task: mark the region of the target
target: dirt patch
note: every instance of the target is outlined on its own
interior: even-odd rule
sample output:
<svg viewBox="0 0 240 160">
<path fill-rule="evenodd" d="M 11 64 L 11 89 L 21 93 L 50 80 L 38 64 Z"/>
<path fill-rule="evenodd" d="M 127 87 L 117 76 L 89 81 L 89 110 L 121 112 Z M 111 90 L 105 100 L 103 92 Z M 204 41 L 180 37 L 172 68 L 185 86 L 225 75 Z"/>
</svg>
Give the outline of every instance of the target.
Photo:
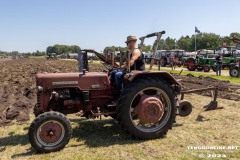
<svg viewBox="0 0 240 160">
<path fill-rule="evenodd" d="M 73 72 L 77 72 L 78 70 L 77 66 L 78 66 L 76 61 L 49 60 L 41 59 L 19 59 L 17 60 L 1 61 L 0 66 L 1 69 L 0 72 L 0 126 L 5 125 L 11 125 L 13 120 L 16 120 L 17 123 L 22 123 L 29 120 L 29 113 L 31 113 L 34 106 L 36 102 L 35 79 L 35 74 L 37 73 L 50 72 L 48 73 Z M 93 71 L 100 71 L 100 67 L 91 63 L 90 69 Z"/>
<path fill-rule="evenodd" d="M 3 58 L 1 55 L 0 57 L 0 62 L 7 61 L 11 60 L 11 57 L 10 56 Z"/>
</svg>

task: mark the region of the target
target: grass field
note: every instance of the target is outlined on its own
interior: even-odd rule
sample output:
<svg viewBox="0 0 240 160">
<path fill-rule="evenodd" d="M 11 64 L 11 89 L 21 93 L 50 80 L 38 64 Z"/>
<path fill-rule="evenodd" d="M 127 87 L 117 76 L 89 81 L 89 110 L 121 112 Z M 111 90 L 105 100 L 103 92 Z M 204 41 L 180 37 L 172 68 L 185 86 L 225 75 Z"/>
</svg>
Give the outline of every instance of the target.
<svg viewBox="0 0 240 160">
<path fill-rule="evenodd" d="M 222 154 L 226 155 L 226 159 L 240 159 L 240 148 L 237 150 L 189 150 L 187 146 L 240 146 L 240 134 L 239 130 L 240 126 L 239 122 L 240 118 L 239 114 L 240 110 L 239 102 L 219 99 L 219 106 L 225 107 L 224 109 L 204 112 L 198 117 L 199 112 L 202 106 L 209 102 L 210 98 L 192 94 L 185 97 L 194 104 L 193 112 L 189 117 L 183 118 L 178 117 L 177 121 L 172 130 L 169 131 L 166 138 L 146 141 L 135 140 L 125 134 L 117 124 L 111 119 L 105 118 L 101 121 L 97 119 L 93 120 L 91 119 L 79 118 L 73 115 L 67 116 L 70 118 L 73 128 L 73 137 L 65 148 L 58 152 L 47 154 L 39 154 L 29 145 L 27 134 L 30 123 L 34 118 L 31 114 L 31 121 L 24 124 L 11 126 L 1 127 L 0 130 L 0 160 L 11 159 L 42 159 L 46 160 L 51 159 L 82 159 L 86 160 L 93 159 L 103 160 L 110 159 L 133 159 L 131 160 L 140 159 L 157 159 L 155 160 L 163 159 L 170 160 L 180 159 L 187 160 L 204 159 L 199 157 L 200 154 L 205 156 L 217 154 Z M 200 121 L 196 121 L 197 116 Z"/>
</svg>

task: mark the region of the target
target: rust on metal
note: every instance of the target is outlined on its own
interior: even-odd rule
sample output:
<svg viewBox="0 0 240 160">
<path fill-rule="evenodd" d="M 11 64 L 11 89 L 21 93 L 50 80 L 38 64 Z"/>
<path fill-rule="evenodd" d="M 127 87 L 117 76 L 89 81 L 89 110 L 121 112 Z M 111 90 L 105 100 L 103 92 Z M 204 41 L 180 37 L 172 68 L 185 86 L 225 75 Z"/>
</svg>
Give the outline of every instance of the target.
<svg viewBox="0 0 240 160">
<path fill-rule="evenodd" d="M 57 123 L 52 122 L 48 122 L 44 124 L 41 128 L 39 136 L 43 142 L 48 143 L 52 143 L 56 142 L 60 138 L 62 134 L 62 130 L 61 126 Z"/>
<path fill-rule="evenodd" d="M 160 98 L 156 96 L 154 96 L 142 95 L 139 103 L 134 110 L 134 113 L 137 114 L 140 120 L 141 124 L 153 123 L 157 123 L 160 120 L 164 113 L 164 106 L 160 100 L 159 100 Z"/>
</svg>

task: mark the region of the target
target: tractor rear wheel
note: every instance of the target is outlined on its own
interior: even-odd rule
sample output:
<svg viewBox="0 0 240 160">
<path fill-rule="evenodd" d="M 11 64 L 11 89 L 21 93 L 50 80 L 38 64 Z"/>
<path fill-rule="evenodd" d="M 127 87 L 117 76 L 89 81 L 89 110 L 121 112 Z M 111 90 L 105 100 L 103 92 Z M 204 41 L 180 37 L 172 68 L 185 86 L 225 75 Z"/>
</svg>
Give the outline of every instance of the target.
<svg viewBox="0 0 240 160">
<path fill-rule="evenodd" d="M 123 129 L 129 134 L 137 138 L 142 139 L 151 139 L 163 137 L 167 134 L 168 130 L 172 128 L 172 125 L 175 120 L 176 114 L 176 105 L 175 96 L 174 92 L 172 88 L 168 83 L 163 80 L 152 78 L 147 79 L 139 79 L 132 83 L 122 92 L 118 101 L 117 112 L 118 116 L 118 120 Z"/>
<path fill-rule="evenodd" d="M 238 73 L 239 75 L 238 71 L 238 67 L 236 66 L 232 67 L 229 71 L 229 75 L 232 77 L 238 77 Z"/>
<path fill-rule="evenodd" d="M 196 68 L 195 61 L 193 58 L 191 58 L 187 60 L 186 61 L 185 63 L 187 68 L 189 71 L 195 71 Z"/>
<path fill-rule="evenodd" d="M 30 126 L 28 134 L 29 140 L 33 148 L 34 148 L 39 152 L 45 153 L 54 152 L 58 151 L 64 148 L 65 146 L 69 141 L 72 135 L 72 128 L 68 119 L 63 114 L 58 112 L 50 111 L 51 112 L 46 112 L 40 115 L 34 120 Z"/>
</svg>

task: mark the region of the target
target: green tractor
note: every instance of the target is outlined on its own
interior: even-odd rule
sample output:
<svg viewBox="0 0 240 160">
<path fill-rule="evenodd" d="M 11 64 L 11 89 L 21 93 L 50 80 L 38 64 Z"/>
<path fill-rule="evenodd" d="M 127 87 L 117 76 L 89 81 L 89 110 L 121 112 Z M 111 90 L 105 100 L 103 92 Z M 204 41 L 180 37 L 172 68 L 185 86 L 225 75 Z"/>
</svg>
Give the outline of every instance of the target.
<svg viewBox="0 0 240 160">
<path fill-rule="evenodd" d="M 231 67 L 229 71 L 229 75 L 232 77 L 240 77 L 239 73 L 240 75 L 240 57 L 239 57 L 237 58 L 236 59 L 236 64 Z"/>
<path fill-rule="evenodd" d="M 57 59 L 56 54 L 57 53 L 47 53 L 46 58 L 48 60 L 53 60 Z"/>
<path fill-rule="evenodd" d="M 239 50 L 236 49 L 236 47 L 230 46 L 224 46 L 226 47 L 221 47 L 214 53 L 217 54 L 221 54 L 223 56 L 222 61 L 223 62 L 222 66 L 223 70 L 224 68 L 228 68 L 230 69 L 233 65 L 234 64 L 236 63 L 236 58 L 240 56 L 239 54 Z"/>
<path fill-rule="evenodd" d="M 195 71 L 197 69 L 199 71 L 209 72 L 211 69 L 215 64 L 215 58 L 207 58 L 201 57 L 195 56 L 197 57 L 192 57 L 188 58 L 185 62 L 186 66 L 189 71 Z"/>
</svg>

